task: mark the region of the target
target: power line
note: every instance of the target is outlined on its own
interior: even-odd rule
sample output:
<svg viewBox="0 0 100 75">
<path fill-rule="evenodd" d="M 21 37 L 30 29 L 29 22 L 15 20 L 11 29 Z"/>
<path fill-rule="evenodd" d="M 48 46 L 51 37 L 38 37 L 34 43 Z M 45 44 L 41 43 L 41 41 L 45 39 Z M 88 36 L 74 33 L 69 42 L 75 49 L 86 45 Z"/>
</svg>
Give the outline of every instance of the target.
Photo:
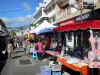
<svg viewBox="0 0 100 75">
<path fill-rule="evenodd" d="M 14 12 L 18 11 L 25 10 L 25 8 L 21 9 L 13 10 L 1 12 L 0 13 L 5 13 Z"/>
</svg>

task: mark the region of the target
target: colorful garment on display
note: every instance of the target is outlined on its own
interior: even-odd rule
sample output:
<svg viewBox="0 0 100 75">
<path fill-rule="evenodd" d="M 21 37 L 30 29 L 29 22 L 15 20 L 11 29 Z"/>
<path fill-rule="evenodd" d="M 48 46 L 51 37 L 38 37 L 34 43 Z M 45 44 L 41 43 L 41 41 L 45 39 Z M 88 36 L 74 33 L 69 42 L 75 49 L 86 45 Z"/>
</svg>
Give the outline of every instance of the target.
<svg viewBox="0 0 100 75">
<path fill-rule="evenodd" d="M 92 50 L 93 51 L 89 51 L 88 56 L 89 62 L 92 62 L 90 63 L 89 63 L 89 67 L 92 68 L 98 68 L 98 67 L 100 63 L 99 64 L 100 60 L 100 38 L 97 36 L 100 35 L 99 32 L 95 32 L 93 33 L 90 29 L 90 36 L 89 40 L 91 44 Z"/>
</svg>

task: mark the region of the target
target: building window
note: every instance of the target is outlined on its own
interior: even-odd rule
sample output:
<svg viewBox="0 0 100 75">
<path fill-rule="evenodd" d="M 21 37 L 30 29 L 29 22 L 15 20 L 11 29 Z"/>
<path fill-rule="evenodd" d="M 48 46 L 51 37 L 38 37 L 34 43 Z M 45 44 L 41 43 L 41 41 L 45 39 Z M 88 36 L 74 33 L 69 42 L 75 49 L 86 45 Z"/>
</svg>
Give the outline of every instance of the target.
<svg viewBox="0 0 100 75">
<path fill-rule="evenodd" d="M 51 7 L 47 10 L 50 12 L 51 12 Z"/>
<path fill-rule="evenodd" d="M 46 4 L 46 2 L 43 3 Z"/>
<path fill-rule="evenodd" d="M 52 17 L 52 22 L 55 22 L 56 18 L 54 14 Z"/>
<path fill-rule="evenodd" d="M 55 9 L 55 2 L 52 6 L 52 9 Z"/>
<path fill-rule="evenodd" d="M 34 17 L 36 21 L 38 19 L 42 16 L 42 11 L 41 11 Z"/>
<path fill-rule="evenodd" d="M 44 13 L 49 14 L 51 11 L 51 7 L 50 7 L 44 11 L 46 12 Z"/>
</svg>

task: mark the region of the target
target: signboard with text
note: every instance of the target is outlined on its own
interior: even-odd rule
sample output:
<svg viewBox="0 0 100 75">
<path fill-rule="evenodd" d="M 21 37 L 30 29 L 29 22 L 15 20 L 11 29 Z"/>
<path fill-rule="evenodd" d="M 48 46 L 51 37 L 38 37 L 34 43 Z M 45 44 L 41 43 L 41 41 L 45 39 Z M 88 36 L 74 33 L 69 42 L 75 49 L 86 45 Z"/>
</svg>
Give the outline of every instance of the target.
<svg viewBox="0 0 100 75">
<path fill-rule="evenodd" d="M 60 26 L 67 25 L 68 24 L 72 24 L 76 21 L 72 20 L 68 20 L 68 21 L 61 23 Z"/>
<path fill-rule="evenodd" d="M 86 3 L 88 2 L 83 2 L 83 5 L 84 9 L 94 9 L 94 4 L 90 3 L 92 4 Z"/>
</svg>

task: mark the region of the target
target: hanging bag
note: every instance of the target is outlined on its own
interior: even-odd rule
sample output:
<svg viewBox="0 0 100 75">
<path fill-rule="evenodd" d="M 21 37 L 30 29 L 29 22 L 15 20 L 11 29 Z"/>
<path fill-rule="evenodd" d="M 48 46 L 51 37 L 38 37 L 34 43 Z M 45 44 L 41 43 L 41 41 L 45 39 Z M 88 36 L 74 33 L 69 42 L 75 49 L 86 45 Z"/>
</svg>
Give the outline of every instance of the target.
<svg viewBox="0 0 100 75">
<path fill-rule="evenodd" d="M 4 51 L 1 52 L 4 54 L 6 53 L 7 46 Z"/>
<path fill-rule="evenodd" d="M 38 50 L 38 46 L 36 44 L 35 49 L 36 50 Z"/>
</svg>

